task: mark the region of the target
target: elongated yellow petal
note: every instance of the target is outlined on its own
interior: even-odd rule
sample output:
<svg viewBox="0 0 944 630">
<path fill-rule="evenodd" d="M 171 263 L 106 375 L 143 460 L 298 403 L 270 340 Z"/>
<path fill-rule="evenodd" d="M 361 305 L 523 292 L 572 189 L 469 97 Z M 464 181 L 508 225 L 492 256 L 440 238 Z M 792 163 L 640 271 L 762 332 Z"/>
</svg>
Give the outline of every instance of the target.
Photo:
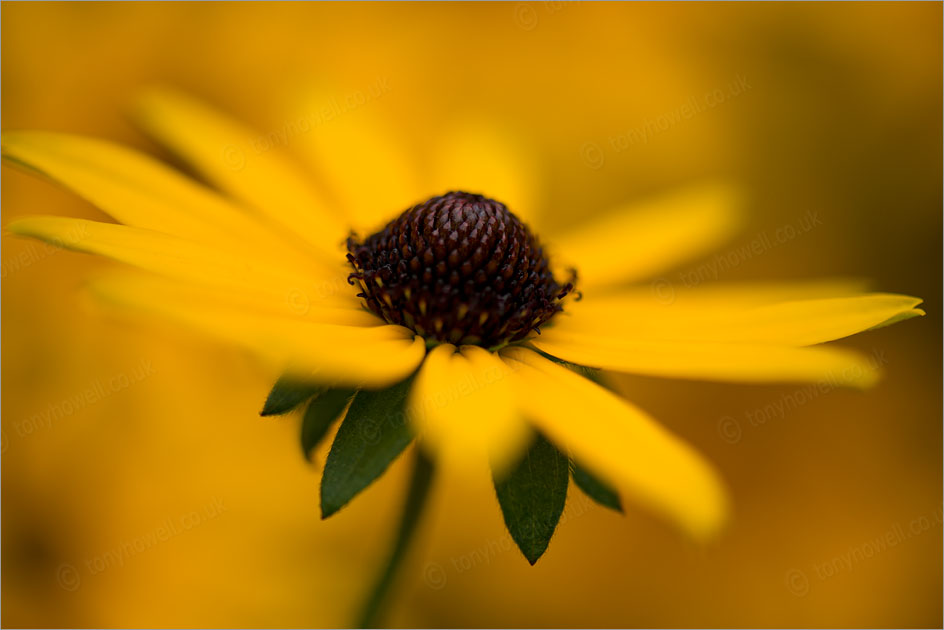
<svg viewBox="0 0 944 630">
<path fill-rule="evenodd" d="M 21 218 L 11 222 L 7 227 L 12 233 L 38 238 L 51 244 L 76 251 L 97 254 L 151 271 L 190 281 L 237 287 L 248 286 L 282 296 L 295 287 L 307 287 L 320 278 L 316 276 L 289 275 L 284 269 L 274 269 L 266 261 L 255 258 L 249 249 L 241 256 L 188 240 L 152 230 L 66 217 L 40 217 Z"/>
<path fill-rule="evenodd" d="M 282 297 L 247 286 L 235 288 L 188 283 L 135 270 L 125 271 L 111 271 L 96 278 L 94 284 L 111 295 L 123 295 L 123 301 L 133 303 L 152 310 L 152 305 L 175 304 L 182 308 L 192 304 L 214 305 L 218 309 L 229 309 L 236 312 L 283 317 L 321 324 L 332 324 L 363 327 L 376 327 L 384 324 L 383 320 L 364 309 L 343 277 L 334 285 L 326 285 L 317 293 L 307 294 L 299 290 L 291 290 Z M 344 293 L 336 296 L 330 293 L 336 288 Z"/>
<path fill-rule="evenodd" d="M 296 136 L 300 151 L 306 156 L 312 168 L 322 176 L 346 211 L 352 227 L 363 236 L 376 231 L 403 211 L 434 193 L 420 183 L 415 160 L 406 147 L 406 139 L 398 136 L 394 122 L 387 117 L 381 99 L 383 89 L 379 88 L 371 101 L 365 102 L 370 95 L 364 94 L 365 103 L 351 94 L 338 94 L 325 90 L 314 90 L 300 99 L 298 119 L 317 121 L 309 132 Z M 321 121 L 320 113 L 326 109 L 332 113 L 329 120 Z"/>
<path fill-rule="evenodd" d="M 811 345 L 842 338 L 864 331 L 925 314 L 922 310 L 914 308 L 924 300 L 907 296 L 891 294 L 870 294 L 852 297 L 788 302 L 761 307 L 743 312 L 728 322 L 724 328 L 717 328 L 707 333 L 709 339 L 747 343 L 796 345 Z"/>
<path fill-rule="evenodd" d="M 540 161 L 526 149 L 523 143 L 517 141 L 511 130 L 497 128 L 482 121 L 461 120 L 446 128 L 439 136 L 440 142 L 431 178 L 433 194 L 441 194 L 447 191 L 456 190 L 481 194 L 504 203 L 514 214 L 527 223 L 532 224 L 540 218 L 539 177 L 536 166 Z"/>
<path fill-rule="evenodd" d="M 714 302 L 663 305 L 655 296 L 642 294 L 635 299 L 622 296 L 615 299 L 586 299 L 568 306 L 566 314 L 555 319 L 549 338 L 553 339 L 556 333 L 585 334 L 603 330 L 608 337 L 633 341 L 703 342 L 766 345 L 807 346 L 841 338 L 893 322 L 921 315 L 924 311 L 914 308 L 922 302 L 919 298 L 890 294 L 869 294 L 846 297 L 790 301 L 756 306 L 746 306 L 735 301 L 730 304 Z"/>
<path fill-rule="evenodd" d="M 855 278 L 830 278 L 811 280 L 783 281 L 687 284 L 681 279 L 661 278 L 643 284 L 621 287 L 581 290 L 587 298 L 582 303 L 595 307 L 618 309 L 631 309 L 642 304 L 646 308 L 676 309 L 680 308 L 723 309 L 754 307 L 789 301 L 847 297 L 865 293 L 871 288 L 867 280 Z"/>
<path fill-rule="evenodd" d="M 300 269 L 311 267 L 312 259 L 302 256 L 273 234 L 268 227 L 214 192 L 196 183 L 146 155 L 106 141 L 78 136 L 45 132 L 8 132 L 3 134 L 3 155 L 6 160 L 57 182 L 79 194 L 123 224 L 167 233 L 239 252 L 251 247 L 258 251 L 264 251 L 273 265 L 284 264 Z"/>
<path fill-rule="evenodd" d="M 825 383 L 832 386 L 869 387 L 877 382 L 879 374 L 877 366 L 866 357 L 845 349 L 829 347 L 798 348 L 778 346 L 699 342 L 672 342 L 657 340 L 621 339 L 608 336 L 602 331 L 580 334 L 566 333 L 550 328 L 532 342 L 535 347 L 551 355 L 573 363 L 625 373 L 700 380 L 754 383 L 781 382 L 806 382 Z"/>
<path fill-rule="evenodd" d="M 713 468 L 693 450 L 637 408 L 586 379 L 523 348 L 509 348 L 500 352 L 515 369 L 516 393 L 521 410 L 546 436 L 560 447 L 570 451 L 582 464 L 632 498 L 676 523 L 696 539 L 703 540 L 713 537 L 726 521 L 728 508 L 727 496 L 722 483 Z"/>
<path fill-rule="evenodd" d="M 741 199 L 736 190 L 722 184 L 706 184 L 667 195 L 650 201 L 616 209 L 605 216 L 551 240 L 552 250 L 564 264 L 576 267 L 579 271 L 581 287 L 587 288 L 642 279 L 655 275 L 694 257 L 710 252 L 731 238 L 741 227 Z"/>
<path fill-rule="evenodd" d="M 336 256 L 347 233 L 347 228 L 341 220 L 332 214 L 326 203 L 310 184 L 311 180 L 284 154 L 282 145 L 274 142 L 264 133 L 255 132 L 197 100 L 169 89 L 153 89 L 141 95 L 135 109 L 136 119 L 147 132 L 190 164 L 212 183 L 236 197 L 245 201 L 279 225 L 286 237 L 301 238 L 313 245 L 329 259 Z"/>
<path fill-rule="evenodd" d="M 487 462 L 500 474 L 524 451 L 530 435 L 530 430 L 517 412 L 506 365 L 494 355 L 479 347 L 464 346 L 459 353 L 454 346 L 444 343 L 430 352 L 418 375 L 409 399 L 409 417 L 422 437 L 422 443 L 440 456 L 445 465 L 457 466 L 461 471 L 479 473 Z"/>
<path fill-rule="evenodd" d="M 375 326 L 327 324 L 305 321 L 293 316 L 241 309 L 194 296 L 188 301 L 165 300 L 160 293 L 153 295 L 144 290 L 129 290 L 127 279 L 112 277 L 101 278 L 90 285 L 93 294 L 106 304 L 158 316 L 178 323 L 210 337 L 248 350 L 277 369 L 300 377 L 327 384 L 375 388 L 385 387 L 400 381 L 417 368 L 425 353 L 425 342 L 403 327 L 386 325 Z"/>
</svg>

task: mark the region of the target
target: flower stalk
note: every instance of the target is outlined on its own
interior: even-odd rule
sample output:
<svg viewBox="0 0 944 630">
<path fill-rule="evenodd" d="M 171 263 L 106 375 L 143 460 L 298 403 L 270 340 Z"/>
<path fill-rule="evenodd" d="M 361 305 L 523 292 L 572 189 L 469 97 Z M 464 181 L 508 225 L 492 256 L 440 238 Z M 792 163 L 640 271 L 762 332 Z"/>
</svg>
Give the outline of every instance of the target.
<svg viewBox="0 0 944 630">
<path fill-rule="evenodd" d="M 428 498 L 434 471 L 434 463 L 417 447 L 414 466 L 400 523 L 391 553 L 376 581 L 362 609 L 356 627 L 361 628 L 375 628 L 384 610 L 388 594 L 415 534 Z"/>
</svg>

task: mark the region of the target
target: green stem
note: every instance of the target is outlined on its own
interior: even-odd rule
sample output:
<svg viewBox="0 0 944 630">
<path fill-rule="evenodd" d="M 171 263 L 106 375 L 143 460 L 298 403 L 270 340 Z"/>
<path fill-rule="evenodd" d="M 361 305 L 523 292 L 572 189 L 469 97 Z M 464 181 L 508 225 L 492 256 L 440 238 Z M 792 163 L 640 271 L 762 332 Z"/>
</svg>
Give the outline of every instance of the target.
<svg viewBox="0 0 944 630">
<path fill-rule="evenodd" d="M 384 600 L 392 585 L 398 569 L 405 556 L 418 524 L 428 497 L 433 475 L 433 463 L 417 448 L 416 459 L 400 524 L 391 554 L 371 592 L 369 597 L 362 610 L 357 628 L 375 628 L 384 604 Z"/>
</svg>

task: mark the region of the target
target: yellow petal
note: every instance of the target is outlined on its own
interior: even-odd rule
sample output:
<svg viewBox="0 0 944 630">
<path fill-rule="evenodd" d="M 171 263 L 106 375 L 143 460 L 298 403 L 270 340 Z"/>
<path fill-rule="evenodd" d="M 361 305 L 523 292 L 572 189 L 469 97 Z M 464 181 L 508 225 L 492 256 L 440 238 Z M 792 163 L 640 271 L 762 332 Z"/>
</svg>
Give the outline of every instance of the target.
<svg viewBox="0 0 944 630">
<path fill-rule="evenodd" d="M 191 165 L 216 186 L 249 204 L 280 226 L 286 238 L 303 238 L 329 260 L 336 257 L 347 234 L 347 228 L 339 218 L 333 215 L 322 198 L 313 188 L 308 177 L 283 152 L 279 145 L 273 146 L 265 134 L 256 132 L 193 98 L 168 89 L 153 89 L 140 96 L 135 109 L 136 119 L 147 132 Z"/>
<path fill-rule="evenodd" d="M 683 342 L 687 341 L 765 345 L 805 346 L 838 339 L 893 322 L 924 314 L 916 307 L 922 299 L 892 294 L 868 294 L 845 297 L 788 301 L 757 306 L 734 302 L 694 302 L 666 305 L 653 296 L 644 293 L 634 298 L 623 295 L 617 298 L 586 299 L 569 304 L 564 315 L 557 317 L 546 330 L 579 335 L 593 331 L 626 340 Z"/>
<path fill-rule="evenodd" d="M 594 383 L 523 348 L 507 348 L 500 353 L 515 367 L 516 392 L 522 411 L 546 436 L 560 447 L 569 450 L 583 465 L 635 500 L 676 523 L 696 539 L 703 540 L 713 537 L 726 521 L 728 505 L 725 489 L 714 469 L 692 449 L 638 409 Z"/>
<path fill-rule="evenodd" d="M 323 124 L 314 124 L 311 131 L 297 136 L 298 146 L 313 168 L 326 182 L 345 210 L 352 227 L 363 236 L 376 231 L 407 208 L 429 197 L 428 190 L 420 184 L 415 162 L 406 147 L 405 139 L 398 136 L 394 122 L 386 117 L 382 103 L 375 101 L 358 106 L 348 103 L 348 97 L 335 95 L 323 90 L 315 90 L 301 98 L 299 119 L 317 118 L 320 112 L 326 108 L 335 114 Z"/>
<path fill-rule="evenodd" d="M 878 367 L 866 357 L 852 351 L 830 347 L 795 348 L 778 346 L 701 342 L 678 342 L 622 338 L 607 334 L 606 330 L 578 334 L 547 328 L 542 335 L 532 340 L 534 346 L 551 355 L 577 364 L 619 372 L 675 378 L 716 381 L 755 383 L 780 382 L 812 382 L 838 386 L 866 388 L 875 384 L 879 377 Z"/>
<path fill-rule="evenodd" d="M 616 209 L 605 216 L 559 236 L 551 242 L 554 252 L 564 265 L 577 267 L 579 274 L 579 286 L 584 288 L 637 280 L 652 276 L 690 259 L 714 250 L 732 237 L 741 227 L 741 199 L 737 191 L 723 184 L 705 184 L 641 203 Z"/>
<path fill-rule="evenodd" d="M 481 194 L 504 203 L 514 214 L 527 223 L 532 223 L 539 218 L 538 172 L 536 166 L 539 162 L 514 135 L 510 130 L 502 130 L 482 121 L 464 120 L 447 127 L 441 134 L 431 179 L 433 195 L 456 190 Z"/>
<path fill-rule="evenodd" d="M 110 275 L 92 283 L 90 287 L 94 295 L 108 305 L 154 315 L 183 325 L 204 335 L 247 350 L 280 371 L 326 384 L 374 388 L 386 387 L 401 381 L 417 368 L 425 353 L 425 342 L 406 328 L 388 325 L 366 326 L 326 324 L 300 320 L 296 317 L 239 309 L 194 295 L 187 301 L 166 300 L 164 294 L 150 294 L 145 283 L 137 290 L 124 278 Z"/>
<path fill-rule="evenodd" d="M 582 291 L 586 298 L 582 303 L 595 307 L 621 309 L 630 309 L 643 304 L 648 308 L 676 309 L 681 308 L 716 309 L 729 309 L 733 307 L 752 307 L 788 301 L 845 297 L 865 293 L 870 288 L 868 280 L 853 278 L 831 278 L 811 280 L 756 282 L 708 283 L 694 283 L 686 285 L 683 281 L 673 281 L 667 278 L 659 278 L 647 283 L 627 287 L 587 289 Z"/>
<path fill-rule="evenodd" d="M 230 309 L 235 312 L 284 317 L 315 323 L 351 326 L 374 327 L 382 325 L 383 321 L 362 307 L 346 280 L 339 278 L 335 284 L 326 285 L 317 293 L 306 294 L 300 290 L 293 290 L 282 296 L 256 290 L 252 287 L 246 286 L 234 288 L 187 283 L 134 270 L 102 274 L 94 282 L 95 286 L 106 287 L 109 294 L 121 294 L 124 302 L 132 302 L 146 308 L 156 304 L 213 304 L 221 309 Z M 336 288 L 344 292 L 343 296 L 330 294 Z"/>
<path fill-rule="evenodd" d="M 267 261 L 254 257 L 249 249 L 241 257 L 206 245 L 152 230 L 66 217 L 38 217 L 15 219 L 7 227 L 12 233 L 37 238 L 59 247 L 104 256 L 151 271 L 189 281 L 235 287 L 249 286 L 283 296 L 294 287 L 307 287 L 317 281 L 318 277 L 292 276 L 280 268 L 272 268 Z"/>
<path fill-rule="evenodd" d="M 742 312 L 720 327 L 706 332 L 709 339 L 742 343 L 777 344 L 804 346 L 816 344 L 841 338 L 924 314 L 922 310 L 914 308 L 923 301 L 919 298 L 892 294 L 869 294 L 852 297 L 797 301 L 769 305 Z"/>
<path fill-rule="evenodd" d="M 273 264 L 285 263 L 299 268 L 311 266 L 312 260 L 289 248 L 264 225 L 216 194 L 144 154 L 102 140 L 48 132 L 8 132 L 3 134 L 3 155 L 6 160 L 57 182 L 79 194 L 120 222 L 130 226 L 164 232 L 234 251 L 243 251 L 248 247 L 265 251 Z"/>
<path fill-rule="evenodd" d="M 521 454 L 527 445 L 530 431 L 517 412 L 508 376 L 508 368 L 494 355 L 479 347 L 464 346 L 458 354 L 454 346 L 444 343 L 430 352 L 417 376 L 409 401 L 410 418 L 422 438 L 421 443 L 438 455 L 445 465 L 454 466 L 463 471 L 477 473 L 488 463 L 500 474 Z"/>
</svg>

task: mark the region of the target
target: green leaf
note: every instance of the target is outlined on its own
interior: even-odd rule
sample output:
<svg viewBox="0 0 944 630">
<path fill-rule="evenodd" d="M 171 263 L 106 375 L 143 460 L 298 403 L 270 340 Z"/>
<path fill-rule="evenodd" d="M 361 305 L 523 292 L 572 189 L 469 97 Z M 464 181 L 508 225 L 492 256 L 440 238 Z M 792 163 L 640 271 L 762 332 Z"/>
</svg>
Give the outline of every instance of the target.
<svg viewBox="0 0 944 630">
<path fill-rule="evenodd" d="M 590 368 L 583 366 L 572 364 L 571 369 L 601 387 L 619 395 L 619 392 L 616 391 L 604 374 L 602 370 L 594 368 Z"/>
<path fill-rule="evenodd" d="M 534 349 L 539 354 L 543 357 L 557 364 L 567 368 L 604 388 L 618 394 L 604 377 L 602 369 L 589 367 L 567 361 L 554 356 L 540 350 Z"/>
<path fill-rule="evenodd" d="M 413 436 L 405 422 L 405 401 L 413 381 L 413 377 L 383 391 L 360 391 L 355 397 L 337 433 L 326 462 L 321 489 L 322 518 L 328 518 L 379 477 L 412 440 Z"/>
<path fill-rule="evenodd" d="M 575 483 L 586 495 L 596 502 L 606 507 L 622 513 L 622 505 L 618 494 L 609 485 L 595 477 L 585 469 L 574 463 L 572 470 L 572 475 Z"/>
<path fill-rule="evenodd" d="M 283 376 L 278 379 L 268 396 L 261 414 L 262 416 L 279 415 L 290 412 L 313 396 L 324 390 L 324 386 L 304 382 Z"/>
<path fill-rule="evenodd" d="M 522 461 L 516 467 L 505 480 L 495 480 L 495 487 L 506 525 L 513 539 L 531 565 L 535 564 L 547 548 L 564 508 L 569 478 L 568 460 L 539 434 Z"/>
<path fill-rule="evenodd" d="M 350 389 L 330 389 L 319 394 L 310 402 L 302 421 L 301 436 L 301 442 L 304 455 L 310 461 L 312 452 L 325 435 L 333 421 L 341 414 L 351 397 L 355 395 L 356 390 Z"/>
</svg>

